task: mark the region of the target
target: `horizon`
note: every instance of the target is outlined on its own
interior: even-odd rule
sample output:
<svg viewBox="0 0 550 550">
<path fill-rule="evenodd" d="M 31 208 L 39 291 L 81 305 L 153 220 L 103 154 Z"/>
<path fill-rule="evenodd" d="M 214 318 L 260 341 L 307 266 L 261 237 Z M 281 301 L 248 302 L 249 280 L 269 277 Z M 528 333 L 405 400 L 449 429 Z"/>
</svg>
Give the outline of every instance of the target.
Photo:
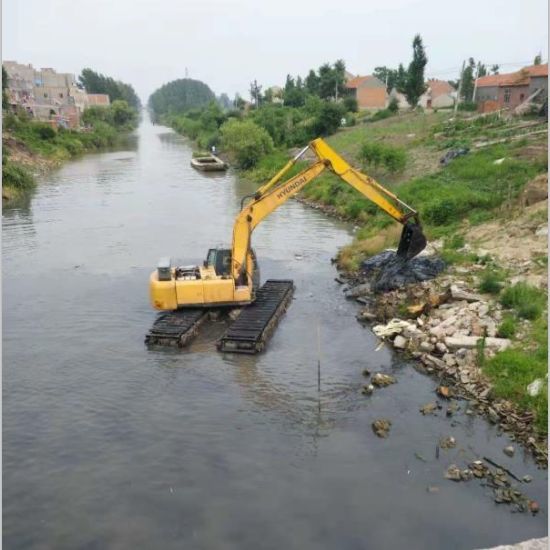
<svg viewBox="0 0 550 550">
<path fill-rule="evenodd" d="M 425 79 L 457 80 L 463 61 L 470 57 L 487 65 L 499 64 L 501 72 L 513 72 L 532 63 L 539 52 L 547 62 L 547 3 L 543 0 L 534 0 L 526 4 L 488 0 L 480 5 L 472 0 L 466 0 L 455 13 L 453 25 L 449 25 L 449 16 L 435 0 L 390 0 L 383 9 L 363 6 L 354 1 L 346 2 L 346 10 L 336 10 L 330 2 L 315 5 L 315 13 L 306 5 L 296 6 L 287 0 L 277 6 L 263 6 L 263 12 L 250 0 L 226 2 L 194 0 L 183 5 L 166 1 L 161 4 L 170 8 L 161 10 L 150 0 L 122 0 L 115 5 L 102 0 L 96 13 L 75 13 L 64 7 L 74 5 L 67 0 L 56 0 L 54 9 L 35 0 L 24 2 L 4 2 L 2 59 L 32 65 L 36 68 L 51 67 L 61 73 L 72 73 L 77 77 L 85 67 L 132 85 L 145 105 L 152 92 L 168 82 L 186 77 L 205 82 L 217 96 L 225 92 L 232 100 L 236 93 L 249 100 L 249 83 L 256 79 L 264 90 L 272 86 L 283 86 L 287 75 L 305 77 L 310 69 L 318 69 L 320 65 L 343 59 L 349 72 L 355 75 L 369 75 L 378 65 L 396 69 L 400 62 L 407 68 L 412 56 L 412 40 L 416 32 L 422 36 L 428 58 Z M 204 16 L 218 11 L 219 20 L 205 28 L 210 36 L 205 36 Z M 280 27 L 286 27 L 287 40 L 280 40 Z M 189 21 L 186 32 L 179 28 L 180 21 Z M 295 47 L 290 37 L 304 35 Z M 66 31 L 51 35 L 50 28 L 60 28 Z M 89 47 L 97 35 L 103 36 L 102 41 Z M 130 23 L 135 23 L 130 31 L 120 30 Z M 204 47 L 211 37 L 216 42 Z M 48 40 L 48 52 L 41 46 Z M 251 31 L 248 37 L 240 28 Z M 180 63 L 181 51 L 186 57 Z M 222 59 L 217 51 L 225 52 Z M 258 48 L 248 46 L 257 42 Z"/>
</svg>

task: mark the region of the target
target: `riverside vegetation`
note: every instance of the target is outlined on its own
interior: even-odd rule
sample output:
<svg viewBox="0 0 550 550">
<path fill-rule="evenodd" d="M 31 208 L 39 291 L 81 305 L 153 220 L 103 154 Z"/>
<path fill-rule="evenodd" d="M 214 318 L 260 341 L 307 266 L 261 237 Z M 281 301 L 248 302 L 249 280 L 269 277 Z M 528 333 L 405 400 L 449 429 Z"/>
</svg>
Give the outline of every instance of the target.
<svg viewBox="0 0 550 550">
<path fill-rule="evenodd" d="M 23 110 L 12 112 L 3 111 L 2 162 L 3 199 L 15 199 L 35 186 L 35 172 L 55 166 L 62 162 L 86 152 L 97 150 L 113 145 L 121 134 L 132 130 L 137 126 L 139 101 L 131 86 L 97 74 L 88 69 L 82 72 L 87 78 L 93 80 L 93 87 L 88 91 L 98 93 L 110 91 L 114 99 L 108 107 L 88 107 L 80 118 L 85 128 L 78 130 L 60 128 L 54 129 L 49 123 L 34 120 Z M 120 99 L 122 92 L 131 99 L 133 105 L 129 105 L 125 99 Z"/>
</svg>

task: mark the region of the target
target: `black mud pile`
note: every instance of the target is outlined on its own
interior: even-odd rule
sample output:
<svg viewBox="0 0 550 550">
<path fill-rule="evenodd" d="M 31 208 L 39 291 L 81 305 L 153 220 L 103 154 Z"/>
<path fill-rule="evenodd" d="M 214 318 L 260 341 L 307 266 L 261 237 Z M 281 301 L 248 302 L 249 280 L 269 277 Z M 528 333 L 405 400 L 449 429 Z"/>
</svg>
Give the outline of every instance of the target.
<svg viewBox="0 0 550 550">
<path fill-rule="evenodd" d="M 416 257 L 408 260 L 398 257 L 394 251 L 385 251 L 364 261 L 361 266 L 362 275 L 369 279 L 373 292 L 385 292 L 401 288 L 405 285 L 433 279 L 445 269 L 445 262 L 439 258 L 431 256 L 426 256 Z"/>
</svg>

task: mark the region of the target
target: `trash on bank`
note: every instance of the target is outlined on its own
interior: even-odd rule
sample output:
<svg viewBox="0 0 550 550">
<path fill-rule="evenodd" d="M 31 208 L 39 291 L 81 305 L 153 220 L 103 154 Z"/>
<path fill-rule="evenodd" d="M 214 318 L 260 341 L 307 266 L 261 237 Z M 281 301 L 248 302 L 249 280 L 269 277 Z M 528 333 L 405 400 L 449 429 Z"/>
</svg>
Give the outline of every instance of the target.
<svg viewBox="0 0 550 550">
<path fill-rule="evenodd" d="M 372 428 L 374 432 L 378 437 L 382 438 L 386 438 L 389 434 L 390 429 L 392 424 L 390 420 L 384 419 L 377 419 L 372 424 Z"/>
<path fill-rule="evenodd" d="M 440 273 L 445 269 L 446 265 L 442 259 L 431 256 L 418 256 L 408 260 L 398 257 L 394 251 L 388 250 L 377 255 L 373 256 L 362 262 L 361 267 L 362 274 L 369 279 L 372 279 L 371 287 L 374 292 L 384 292 L 400 288 L 407 284 L 420 282 L 435 278 Z"/>
</svg>

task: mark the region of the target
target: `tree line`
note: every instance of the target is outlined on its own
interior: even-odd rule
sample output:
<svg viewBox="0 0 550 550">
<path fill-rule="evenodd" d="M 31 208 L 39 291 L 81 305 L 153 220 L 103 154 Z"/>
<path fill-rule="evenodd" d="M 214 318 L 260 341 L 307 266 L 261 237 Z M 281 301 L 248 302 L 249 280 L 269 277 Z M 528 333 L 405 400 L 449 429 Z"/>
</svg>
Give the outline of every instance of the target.
<svg viewBox="0 0 550 550">
<path fill-rule="evenodd" d="M 96 94 L 106 94 L 109 96 L 111 103 L 117 100 L 121 100 L 126 101 L 128 105 L 137 110 L 141 108 L 141 102 L 134 89 L 131 85 L 96 72 L 89 68 L 82 69 L 81 75 L 78 78 L 79 84 L 85 89 L 87 93 Z"/>
</svg>

